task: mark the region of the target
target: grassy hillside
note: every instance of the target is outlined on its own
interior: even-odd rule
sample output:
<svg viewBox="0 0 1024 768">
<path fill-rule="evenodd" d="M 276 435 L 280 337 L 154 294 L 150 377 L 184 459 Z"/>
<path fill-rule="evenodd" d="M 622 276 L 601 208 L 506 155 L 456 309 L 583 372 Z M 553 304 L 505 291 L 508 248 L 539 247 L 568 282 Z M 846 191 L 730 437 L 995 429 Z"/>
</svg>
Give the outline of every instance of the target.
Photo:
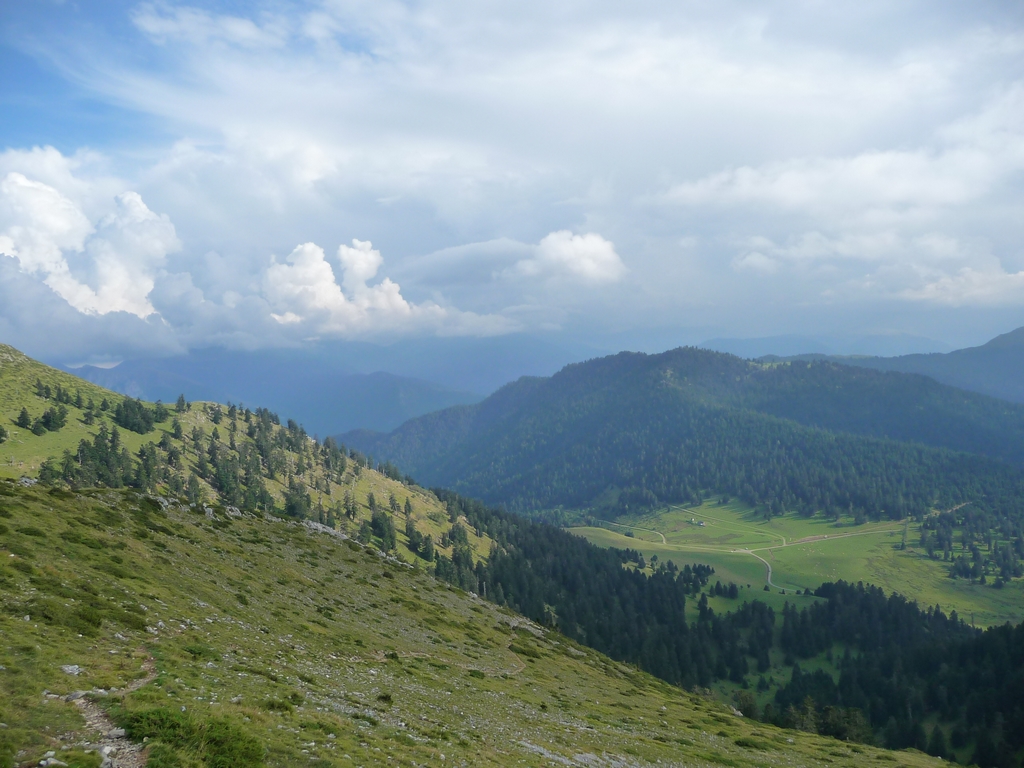
<svg viewBox="0 0 1024 768">
<path fill-rule="evenodd" d="M 91 439 L 97 430 L 88 428 L 83 424 L 84 410 L 71 406 L 67 425 L 59 431 L 37 436 L 26 429 L 19 428 L 15 423 L 22 408 L 26 408 L 33 420 L 39 417 L 52 403 L 36 396 L 36 380 L 55 389 L 58 385 L 76 395 L 80 392 L 86 405 L 91 399 L 97 408 L 104 399 L 113 407 L 125 398 L 72 375 L 39 363 L 10 346 L 0 344 L 0 422 L 10 434 L 6 442 L 0 443 L 0 476 L 15 477 L 25 474 L 35 476 L 42 461 L 48 457 L 58 455 L 65 449 L 74 449 L 82 438 Z M 125 435 L 127 447 L 136 451 L 144 440 L 129 433 Z"/>
<path fill-rule="evenodd" d="M 410 561 L 417 558 L 409 549 L 405 530 L 406 518 L 411 519 L 418 532 L 433 539 L 436 551 L 450 557 L 453 549 L 444 536 L 456 521 L 431 492 L 387 476 L 368 466 L 362 457 L 344 456 L 328 468 L 319 455 L 321 447 L 296 426 L 270 423 L 268 432 L 275 440 L 269 462 L 262 460 L 258 480 L 277 509 L 282 508 L 291 480 L 302 484 L 308 497 L 308 516 L 355 537 L 371 515 L 370 498 L 393 517 L 397 543 L 396 556 Z M 75 454 L 81 441 L 93 442 L 102 428 L 111 431 L 117 428 L 113 415 L 117 404 L 130 399 L 35 361 L 10 347 L 0 345 L 0 418 L 10 435 L 0 446 L 0 477 L 37 476 L 42 462 L 48 458 L 58 463 L 65 450 Z M 195 472 L 202 503 L 227 503 L 212 467 L 200 473 L 200 453 L 207 456 L 215 429 L 218 435 L 216 445 L 221 455 L 236 463 L 247 450 L 255 450 L 256 439 L 248 435 L 245 411 L 237 410 L 233 419 L 229 409 L 217 403 L 192 403 L 181 413 L 171 408 L 167 419 L 143 435 L 124 428 L 118 430 L 120 442 L 133 458 L 145 446 L 158 446 L 161 442 L 179 452 L 177 463 L 171 461 L 169 450 L 154 448 L 157 467 L 150 488 L 167 487 L 174 479 L 183 487 Z M 23 407 L 33 420 L 58 403 L 37 396 L 37 381 L 55 391 L 58 385 L 76 400 L 81 393 L 82 409 L 70 403 L 65 427 L 39 436 L 14 424 Z M 468 543 L 476 559 L 486 558 L 491 542 L 467 525 Z M 346 495 L 351 500 L 349 516 L 343 514 Z M 175 421 L 181 426 L 181 438 L 173 437 Z M 388 504 L 393 497 L 401 512 L 395 513 Z M 93 424 L 86 424 L 86 412 L 93 413 Z M 277 470 L 271 474 L 268 466 L 276 463 Z M 109 407 L 101 411 L 99 407 L 105 400 Z"/>
<path fill-rule="evenodd" d="M 0 747 L 3 761 L 35 764 L 49 749 L 70 766 L 99 766 L 95 746 L 113 743 L 125 754 L 144 739 L 150 766 L 255 765 L 510 765 L 821 765 L 930 765 L 938 762 L 917 753 L 891 753 L 752 723 L 703 698 L 680 691 L 429 577 L 423 570 L 299 523 L 200 510 L 126 490 L 49 491 L 0 480 L 0 636 L 8 639 L 0 648 Z M 83 717 L 93 706 L 127 731 L 125 738 L 92 732 Z M 88 692 L 82 704 L 67 700 L 76 691 Z M 89 721 L 107 728 L 96 714 Z"/>
</svg>

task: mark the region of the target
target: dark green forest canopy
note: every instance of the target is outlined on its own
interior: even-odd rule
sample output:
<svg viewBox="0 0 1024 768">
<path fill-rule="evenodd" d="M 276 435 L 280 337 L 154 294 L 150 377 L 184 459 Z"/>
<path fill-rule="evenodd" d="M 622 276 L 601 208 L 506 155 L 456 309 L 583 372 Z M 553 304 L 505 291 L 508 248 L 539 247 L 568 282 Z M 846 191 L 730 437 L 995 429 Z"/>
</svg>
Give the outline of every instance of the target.
<svg viewBox="0 0 1024 768">
<path fill-rule="evenodd" d="M 659 355 L 625 353 L 567 367 L 550 379 L 521 379 L 476 406 L 453 408 L 413 420 L 387 436 L 352 435 L 352 444 L 420 478 L 518 511 L 589 506 L 611 488 L 644 505 L 697 501 L 707 491 L 731 493 L 773 515 L 784 511 L 894 519 L 972 502 L 972 513 L 1019 521 L 1024 515 L 1024 477 L 1018 465 L 1024 457 L 1024 407 L 946 387 L 923 377 L 850 368 L 830 363 L 764 365 L 705 350 L 683 348 Z"/>
</svg>

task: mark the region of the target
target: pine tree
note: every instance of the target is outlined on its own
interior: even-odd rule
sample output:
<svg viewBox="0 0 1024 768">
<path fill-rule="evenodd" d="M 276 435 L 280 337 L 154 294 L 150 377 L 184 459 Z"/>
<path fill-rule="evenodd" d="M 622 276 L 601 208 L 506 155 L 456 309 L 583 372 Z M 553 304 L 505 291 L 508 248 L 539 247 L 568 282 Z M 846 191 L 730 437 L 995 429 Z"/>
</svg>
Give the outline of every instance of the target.
<svg viewBox="0 0 1024 768">
<path fill-rule="evenodd" d="M 949 750 L 946 738 L 944 732 L 940 726 L 936 725 L 933 729 L 927 745 L 927 753 L 936 757 L 945 758 L 948 756 Z"/>
<path fill-rule="evenodd" d="M 190 502 L 199 505 L 203 500 L 203 489 L 198 476 L 195 472 L 192 472 L 188 480 L 186 490 Z"/>
<path fill-rule="evenodd" d="M 32 425 L 32 420 L 27 410 L 24 406 L 15 422 L 18 427 L 25 429 L 29 429 Z"/>
</svg>

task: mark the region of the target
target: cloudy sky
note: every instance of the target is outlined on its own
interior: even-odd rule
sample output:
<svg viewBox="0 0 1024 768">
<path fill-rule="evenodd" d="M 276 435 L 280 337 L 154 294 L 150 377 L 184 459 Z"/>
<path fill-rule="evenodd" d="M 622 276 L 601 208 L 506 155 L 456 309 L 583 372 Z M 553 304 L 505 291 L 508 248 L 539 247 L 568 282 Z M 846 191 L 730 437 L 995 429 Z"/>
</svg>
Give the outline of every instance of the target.
<svg viewBox="0 0 1024 768">
<path fill-rule="evenodd" d="M 0 30 L 0 339 L 51 359 L 85 361 L 170 353 L 211 345 L 250 348 L 296 345 L 319 339 L 389 340 L 420 336 L 475 337 L 522 333 L 627 346 L 645 338 L 684 344 L 713 336 L 913 334 L 964 346 L 1024 324 L 1024 5 L 1002 2 L 657 2 L 627 3 L 344 0 L 203 3 L 41 0 L 3 5 Z"/>
</svg>

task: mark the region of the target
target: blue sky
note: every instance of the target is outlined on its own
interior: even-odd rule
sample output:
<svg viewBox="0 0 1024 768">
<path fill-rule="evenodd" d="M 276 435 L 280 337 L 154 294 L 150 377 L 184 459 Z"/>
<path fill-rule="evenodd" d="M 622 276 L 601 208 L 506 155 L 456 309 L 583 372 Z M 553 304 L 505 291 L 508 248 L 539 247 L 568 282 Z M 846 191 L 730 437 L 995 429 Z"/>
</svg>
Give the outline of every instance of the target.
<svg viewBox="0 0 1024 768">
<path fill-rule="evenodd" d="M 44 2 L 6 5 L 0 16 L 0 339 L 55 360 L 79 361 L 166 354 L 212 345 L 252 349 L 338 339 L 369 340 L 526 334 L 608 348 L 697 342 L 708 337 L 794 335 L 856 339 L 907 334 L 964 346 L 1024 324 L 1024 183 L 1024 26 L 1019 6 L 1007 3 L 545 3 L 347 1 L 226 3 Z"/>
</svg>

